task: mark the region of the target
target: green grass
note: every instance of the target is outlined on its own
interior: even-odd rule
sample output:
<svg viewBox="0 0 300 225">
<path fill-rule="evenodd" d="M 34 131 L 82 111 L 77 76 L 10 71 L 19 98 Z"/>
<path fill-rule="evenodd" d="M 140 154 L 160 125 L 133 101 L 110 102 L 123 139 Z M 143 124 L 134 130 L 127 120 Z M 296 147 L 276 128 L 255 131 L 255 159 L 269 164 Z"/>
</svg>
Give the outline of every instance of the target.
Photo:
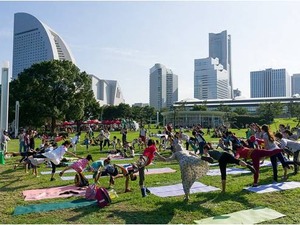
<svg viewBox="0 0 300 225">
<path fill-rule="evenodd" d="M 0 196 L 1 202 L 0 206 L 1 224 L 37 223 L 42 224 L 123 224 L 165 224 L 169 223 L 178 224 L 192 224 L 194 220 L 199 220 L 203 218 L 224 214 L 251 208 L 258 206 L 265 206 L 275 210 L 286 215 L 286 217 L 270 221 L 266 221 L 267 224 L 299 224 L 300 220 L 299 216 L 300 212 L 299 205 L 300 189 L 296 189 L 279 192 L 268 193 L 264 194 L 258 194 L 245 191 L 243 188 L 253 183 L 252 175 L 228 175 L 227 182 L 227 193 L 221 195 L 220 191 L 208 193 L 202 193 L 192 194 L 190 203 L 183 203 L 183 196 L 176 197 L 160 198 L 150 194 L 147 198 L 142 199 L 137 180 L 129 183 L 134 192 L 128 193 L 124 193 L 124 178 L 116 179 L 115 189 L 119 196 L 113 200 L 110 206 L 101 209 L 95 206 L 75 209 L 68 209 L 41 213 L 12 216 L 15 206 L 52 202 L 66 201 L 66 199 L 53 199 L 38 201 L 32 201 L 28 202 L 23 200 L 22 191 L 25 190 L 73 184 L 73 181 L 61 181 L 56 174 L 57 181 L 49 182 L 50 175 L 42 175 L 36 178 L 31 174 L 25 174 L 23 168 L 13 169 L 14 162 L 20 157 L 14 157 L 6 160 L 6 165 L 0 165 L 0 175 L 1 179 L 0 188 Z M 177 170 L 177 172 L 169 174 L 150 175 L 146 176 L 146 183 L 148 187 L 175 184 L 181 182 L 179 167 L 177 161 L 167 162 L 155 161 L 154 165 L 149 166 L 149 168 L 160 167 L 170 167 Z M 262 167 L 260 177 L 260 184 L 267 184 L 272 182 L 272 169 L 269 167 Z M 220 176 L 206 176 L 198 180 L 205 184 L 220 187 Z M 99 154 L 99 146 L 91 146 L 89 151 L 95 159 L 106 156 L 106 154 Z M 18 140 L 13 140 L 9 142 L 9 151 L 18 151 Z M 78 145 L 77 150 L 78 155 L 85 156 L 87 153 L 84 146 Z M 245 136 L 245 129 L 237 130 L 233 129 L 231 130 L 241 137 Z M 300 174 L 289 176 L 289 181 L 300 181 Z M 129 132 L 127 140 L 131 140 L 139 135 L 135 132 Z M 108 187 L 108 178 L 101 178 L 101 186 Z M 111 137 L 115 135 L 120 136 L 119 132 L 111 133 Z M 38 171 L 44 171 L 50 169 L 42 167 Z M 283 174 L 281 167 L 279 167 L 279 175 Z M 161 153 L 168 157 L 168 151 Z M 125 161 L 116 161 L 116 163 L 125 163 Z M 204 136 L 209 140 L 217 140 Z M 77 199 L 75 196 L 67 200 Z M 41 140 L 37 140 L 38 145 Z M 157 131 L 152 130 L 153 134 Z M 277 127 L 279 123 L 277 120 Z"/>
</svg>

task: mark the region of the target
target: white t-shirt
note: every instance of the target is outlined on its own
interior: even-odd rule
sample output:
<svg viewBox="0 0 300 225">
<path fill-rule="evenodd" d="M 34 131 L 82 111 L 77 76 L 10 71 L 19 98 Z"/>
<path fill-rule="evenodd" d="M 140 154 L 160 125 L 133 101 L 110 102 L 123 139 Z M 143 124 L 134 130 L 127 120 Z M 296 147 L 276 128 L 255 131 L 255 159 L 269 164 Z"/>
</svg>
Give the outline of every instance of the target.
<svg viewBox="0 0 300 225">
<path fill-rule="evenodd" d="M 42 155 L 43 155 L 49 159 L 56 165 L 60 164 L 61 161 L 64 155 L 67 151 L 67 148 L 63 145 L 61 145 L 61 146 L 51 151 L 43 153 Z"/>
<path fill-rule="evenodd" d="M 300 150 L 300 143 L 296 141 L 294 141 L 287 139 L 283 138 L 280 140 L 280 144 L 281 148 L 283 148 L 288 147 L 292 152 L 296 152 L 296 151 Z"/>
</svg>

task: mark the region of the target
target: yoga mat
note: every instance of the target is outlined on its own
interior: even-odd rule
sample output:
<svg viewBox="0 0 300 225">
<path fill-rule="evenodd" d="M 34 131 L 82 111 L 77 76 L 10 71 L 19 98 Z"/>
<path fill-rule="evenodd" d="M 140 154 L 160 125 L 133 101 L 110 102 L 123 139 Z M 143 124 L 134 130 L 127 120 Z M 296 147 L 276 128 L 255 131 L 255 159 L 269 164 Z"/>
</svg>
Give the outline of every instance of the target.
<svg viewBox="0 0 300 225">
<path fill-rule="evenodd" d="M 264 185 L 260 185 L 256 187 L 247 187 L 243 189 L 253 192 L 260 193 L 265 193 L 279 191 L 291 189 L 298 188 L 300 188 L 300 182 L 299 182 L 291 181 L 293 182 L 288 182 L 276 183 Z"/>
<path fill-rule="evenodd" d="M 170 168 L 150 168 L 152 169 L 145 170 L 145 174 L 147 175 L 154 174 L 171 173 L 175 172 L 177 171 Z M 74 180 L 74 177 L 76 176 L 62 176 L 61 179 L 64 180 Z M 88 179 L 92 179 L 93 177 L 93 175 L 86 175 L 85 177 Z M 104 177 L 108 177 L 106 176 L 101 176 Z"/>
<path fill-rule="evenodd" d="M 14 211 L 13 215 L 19 215 L 31 213 L 35 213 L 51 211 L 56 210 L 71 208 L 75 208 L 89 206 L 97 205 L 97 203 L 98 202 L 89 200 L 83 199 L 80 199 L 76 200 L 63 202 L 51 203 L 46 203 L 31 205 L 21 206 L 17 206 Z"/>
<path fill-rule="evenodd" d="M 39 200 L 43 199 L 62 198 L 64 198 L 74 196 L 84 196 L 85 192 L 85 189 L 81 190 L 77 190 L 80 188 L 73 185 L 69 186 L 64 186 L 49 188 L 41 189 L 27 190 L 23 191 L 23 195 L 25 196 L 25 201 Z M 74 191 L 74 193 L 67 193 L 65 193 L 69 191 Z M 76 191 L 78 194 L 75 193 Z M 61 194 L 64 193 L 66 194 Z"/>
<path fill-rule="evenodd" d="M 227 168 L 226 171 L 227 174 L 238 174 L 247 173 L 251 173 L 251 171 L 250 170 L 246 170 L 238 168 Z M 221 175 L 220 170 L 221 169 L 212 169 L 208 171 L 206 175 L 211 176 Z"/>
<path fill-rule="evenodd" d="M 220 215 L 218 216 L 211 217 L 200 220 L 193 221 L 197 224 L 254 224 L 283 217 L 285 216 L 285 215 L 271 209 L 263 207 L 256 207 L 256 208 L 245 210 L 238 211 L 233 213 Z"/>
<path fill-rule="evenodd" d="M 177 171 L 170 168 L 166 167 L 168 168 L 152 168 L 147 170 L 146 168 L 145 173 L 146 175 L 155 174 L 170 173 L 176 172 Z"/>
<path fill-rule="evenodd" d="M 50 174 L 53 172 L 51 171 L 42 171 L 41 174 L 44 175 Z M 63 173 L 67 173 L 76 172 L 75 170 L 71 169 L 69 170 L 67 170 Z M 60 173 L 61 171 L 62 170 L 58 170 L 57 172 L 56 170 L 56 173 Z"/>
<path fill-rule="evenodd" d="M 182 184 L 180 182 L 180 184 L 164 186 L 156 187 L 148 187 L 148 188 L 151 192 L 153 194 L 160 197 L 164 197 L 177 196 L 184 195 Z M 215 191 L 221 189 L 212 186 L 208 186 L 199 182 L 195 182 L 191 188 L 190 191 L 191 195 L 193 193 L 206 192 Z"/>
<path fill-rule="evenodd" d="M 260 167 L 262 167 L 266 166 L 271 167 L 272 165 L 270 161 L 263 160 L 265 161 L 261 164 L 260 163 Z M 276 163 L 279 165 L 280 163 L 281 162 Z"/>
<path fill-rule="evenodd" d="M 63 176 L 59 177 L 62 178 L 60 179 L 65 181 L 70 180 L 74 180 L 75 179 L 75 175 L 73 176 Z M 93 175 L 86 175 L 84 176 L 88 179 L 93 179 Z M 106 175 L 105 177 L 107 177 Z"/>
</svg>

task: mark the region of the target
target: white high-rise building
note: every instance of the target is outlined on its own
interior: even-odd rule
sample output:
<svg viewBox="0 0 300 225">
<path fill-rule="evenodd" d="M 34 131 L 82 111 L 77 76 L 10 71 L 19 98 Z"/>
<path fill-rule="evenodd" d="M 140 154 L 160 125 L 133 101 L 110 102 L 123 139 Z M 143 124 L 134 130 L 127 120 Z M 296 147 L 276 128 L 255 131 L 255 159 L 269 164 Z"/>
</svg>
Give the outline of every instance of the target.
<svg viewBox="0 0 300 225">
<path fill-rule="evenodd" d="M 300 96 L 300 74 L 293 74 L 291 83 L 292 87 L 292 95 L 299 94 Z"/>
<path fill-rule="evenodd" d="M 218 58 L 213 59 L 209 57 L 207 58 L 199 59 L 195 59 L 194 64 L 194 97 L 201 100 L 206 99 L 226 99 L 230 98 L 229 77 L 227 72 L 219 62 Z"/>
<path fill-rule="evenodd" d="M 16 13 L 14 16 L 14 28 L 13 51 L 13 55 L 12 78 L 16 79 L 19 73 L 23 72 L 24 69 L 31 67 L 33 64 L 45 61 L 48 61 L 56 59 L 59 60 L 67 60 L 72 61 L 75 65 L 75 61 L 70 50 L 66 44 L 60 36 L 54 31 L 46 25 L 33 16 L 29 14 L 25 13 Z"/>
<path fill-rule="evenodd" d="M 118 105 L 121 103 L 125 103 L 121 89 L 117 81 L 113 80 L 104 80 L 97 77 L 93 75 L 90 75 L 90 76 L 92 80 L 92 89 L 94 93 L 94 95 L 96 99 L 100 104 L 101 105 Z"/>
<path fill-rule="evenodd" d="M 219 33 L 209 33 L 209 57 L 214 58 L 218 58 L 220 63 L 227 72 L 229 76 L 229 81 L 230 97 L 228 98 L 233 98 L 233 92 L 232 77 L 232 73 L 231 52 L 231 35 L 227 35 L 227 30 L 226 30 Z"/>
<path fill-rule="evenodd" d="M 150 70 L 150 77 L 149 81 L 150 85 L 149 90 L 149 102 L 150 106 L 154 107 L 154 108 L 159 110 L 163 108 L 168 108 L 173 105 L 174 102 L 178 101 L 178 77 L 177 75 L 173 74 L 172 70 L 165 67 L 164 65 L 157 63 Z"/>
<path fill-rule="evenodd" d="M 291 95 L 291 81 L 290 77 L 287 72 L 286 69 L 274 69 L 270 68 L 265 70 L 260 71 L 256 71 L 250 72 L 250 97 L 252 98 L 275 97 L 290 97 Z"/>
</svg>

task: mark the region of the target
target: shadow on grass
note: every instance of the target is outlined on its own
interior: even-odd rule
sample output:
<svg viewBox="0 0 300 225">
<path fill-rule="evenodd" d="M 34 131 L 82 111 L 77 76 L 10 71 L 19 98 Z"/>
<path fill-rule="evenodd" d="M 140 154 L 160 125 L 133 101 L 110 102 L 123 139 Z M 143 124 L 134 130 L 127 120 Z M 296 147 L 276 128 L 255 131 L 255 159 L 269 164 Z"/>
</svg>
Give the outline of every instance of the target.
<svg viewBox="0 0 300 225">
<path fill-rule="evenodd" d="M 156 204 L 158 206 L 153 210 L 140 210 L 136 211 L 124 210 L 115 210 L 107 217 L 118 218 L 123 219 L 125 224 L 166 224 L 170 223 L 175 215 L 178 214 L 178 211 L 188 212 L 195 211 L 201 211 L 207 213 L 211 213 L 211 210 L 198 205 L 197 205 L 196 209 L 194 204 L 187 203 L 180 200 L 175 202 L 171 202 L 164 198 L 164 199 Z"/>
<path fill-rule="evenodd" d="M 11 180 L 5 184 L 2 186 L 0 186 L 0 191 L 7 192 L 13 192 L 20 189 L 23 189 L 29 186 L 27 185 L 21 185 L 23 184 L 19 181 L 22 179 L 18 178 L 17 179 Z M 16 184 L 20 184 L 19 186 L 15 186 Z M 8 187 L 12 185 L 13 185 L 13 187 Z M 9 178 L 11 179 L 11 177 Z M 3 177 L 2 179 L 4 179 Z"/>
<path fill-rule="evenodd" d="M 75 212 L 80 212 L 80 214 L 78 215 L 76 215 L 67 219 L 66 220 L 66 221 L 71 222 L 77 221 L 81 219 L 79 218 L 85 217 L 89 214 L 99 212 L 99 210 L 101 210 L 98 205 L 93 205 L 92 207 L 88 207 L 76 208 L 72 210 Z M 129 201 L 125 199 L 125 200 L 120 201 L 116 201 L 112 204 L 120 203 L 118 202 Z"/>
</svg>

